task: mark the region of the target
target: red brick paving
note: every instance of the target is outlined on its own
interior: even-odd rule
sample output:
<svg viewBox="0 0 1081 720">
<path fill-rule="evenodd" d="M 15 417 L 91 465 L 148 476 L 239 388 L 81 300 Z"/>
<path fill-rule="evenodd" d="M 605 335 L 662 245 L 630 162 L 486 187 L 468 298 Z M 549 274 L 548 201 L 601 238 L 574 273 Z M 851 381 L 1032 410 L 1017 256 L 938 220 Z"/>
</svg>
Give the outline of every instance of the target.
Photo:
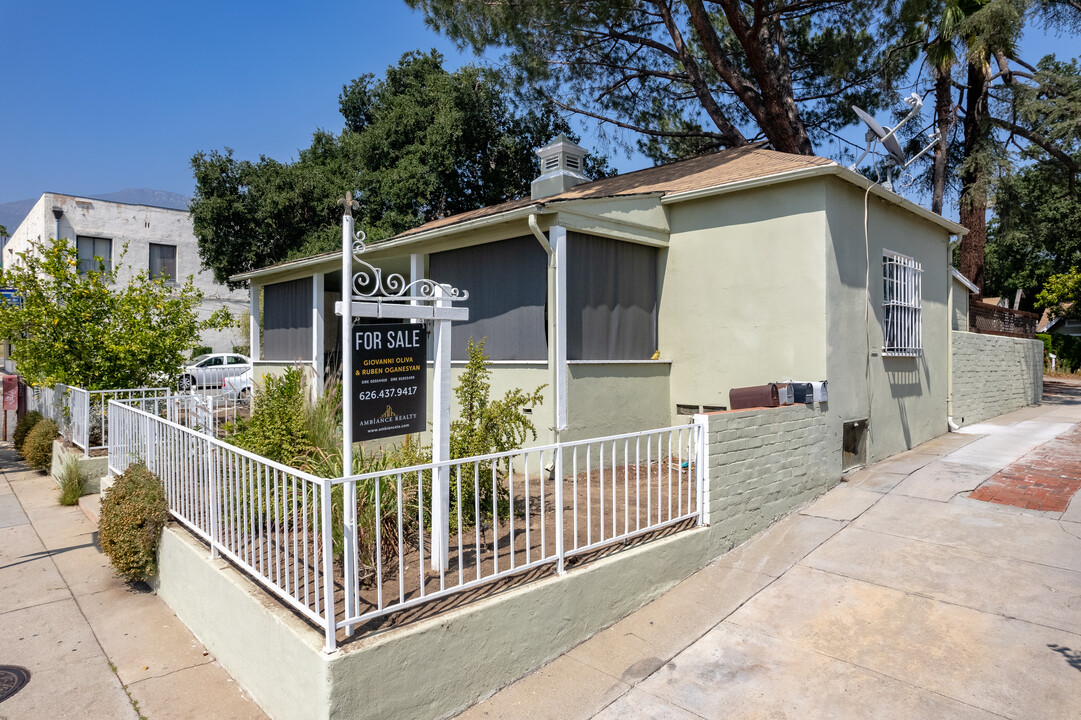
<svg viewBox="0 0 1081 720">
<path fill-rule="evenodd" d="M 983 483 L 969 497 L 979 500 L 1035 510 L 1061 512 L 1065 511 L 1072 497 L 1081 487 L 1081 424 L 1067 433 L 1037 448 Z"/>
</svg>

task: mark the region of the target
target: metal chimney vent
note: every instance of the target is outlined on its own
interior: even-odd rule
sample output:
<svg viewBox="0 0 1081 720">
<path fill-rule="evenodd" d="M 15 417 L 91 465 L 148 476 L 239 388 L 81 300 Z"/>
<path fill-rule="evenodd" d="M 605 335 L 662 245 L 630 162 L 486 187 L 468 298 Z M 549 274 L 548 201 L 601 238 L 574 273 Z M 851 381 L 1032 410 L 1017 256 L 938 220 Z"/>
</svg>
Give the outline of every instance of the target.
<svg viewBox="0 0 1081 720">
<path fill-rule="evenodd" d="M 557 195 L 580 183 L 589 181 L 582 173 L 583 161 L 587 151 L 561 133 L 549 143 L 536 151 L 540 160 L 542 175 L 533 181 L 531 187 L 531 199 L 535 200 Z"/>
</svg>

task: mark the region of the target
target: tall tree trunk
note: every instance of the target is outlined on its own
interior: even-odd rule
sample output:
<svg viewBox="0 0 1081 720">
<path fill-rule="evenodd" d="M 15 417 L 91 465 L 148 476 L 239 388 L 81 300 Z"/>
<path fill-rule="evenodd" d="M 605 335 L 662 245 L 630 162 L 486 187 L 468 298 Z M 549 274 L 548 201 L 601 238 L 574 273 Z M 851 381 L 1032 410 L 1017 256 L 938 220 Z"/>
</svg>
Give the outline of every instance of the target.
<svg viewBox="0 0 1081 720">
<path fill-rule="evenodd" d="M 951 124 L 952 95 L 951 78 L 951 68 L 947 66 L 937 71 L 935 85 L 935 111 L 939 140 L 934 149 L 932 211 L 938 215 L 942 213 L 946 180 L 948 145 L 948 136 Z"/>
<path fill-rule="evenodd" d="M 965 162 L 960 173 L 961 187 L 959 220 L 969 231 L 961 241 L 959 271 L 980 288 L 981 296 L 984 283 L 984 265 L 986 238 L 986 218 L 988 187 L 989 126 L 986 119 L 987 111 L 988 69 L 985 62 L 976 63 L 970 62 L 968 66 L 968 91 L 964 124 L 964 152 Z"/>
</svg>

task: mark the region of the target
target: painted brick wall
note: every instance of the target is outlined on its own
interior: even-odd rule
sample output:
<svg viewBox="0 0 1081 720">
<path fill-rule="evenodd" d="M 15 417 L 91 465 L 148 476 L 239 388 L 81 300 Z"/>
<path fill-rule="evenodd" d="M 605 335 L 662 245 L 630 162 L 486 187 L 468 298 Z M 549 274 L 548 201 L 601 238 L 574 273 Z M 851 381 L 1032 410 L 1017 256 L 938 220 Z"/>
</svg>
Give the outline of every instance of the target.
<svg viewBox="0 0 1081 720">
<path fill-rule="evenodd" d="M 778 518 L 826 491 L 840 481 L 842 445 L 839 428 L 834 427 L 825 408 L 818 406 L 795 405 L 775 408 L 708 414 L 709 452 L 709 489 L 707 498 L 713 543 L 717 551 L 722 552 L 743 542 Z"/>
<path fill-rule="evenodd" d="M 1043 343 L 1035 340 L 953 331 L 952 336 L 952 415 L 956 424 L 971 424 L 1039 402 L 1043 388 Z"/>
</svg>

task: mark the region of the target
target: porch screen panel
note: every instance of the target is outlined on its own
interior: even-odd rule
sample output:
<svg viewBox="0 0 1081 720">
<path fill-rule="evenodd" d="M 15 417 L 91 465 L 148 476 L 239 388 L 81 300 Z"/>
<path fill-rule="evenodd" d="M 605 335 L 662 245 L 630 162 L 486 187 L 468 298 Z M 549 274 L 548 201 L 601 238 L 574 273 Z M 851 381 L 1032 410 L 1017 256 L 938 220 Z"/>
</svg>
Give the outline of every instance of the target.
<svg viewBox="0 0 1081 720">
<path fill-rule="evenodd" d="M 312 329 L 313 301 L 313 291 L 312 278 L 308 277 L 286 282 L 266 285 L 263 289 L 263 359 L 280 361 L 311 360 L 313 345 Z"/>
<path fill-rule="evenodd" d="M 469 321 L 455 322 L 452 327 L 452 360 L 467 360 L 469 337 L 478 342 L 485 337 L 485 352 L 491 360 L 546 360 L 545 311 L 547 276 L 547 255 L 533 236 L 522 237 L 437 253 L 430 255 L 428 276 L 434 280 L 467 291 L 470 299 L 461 304 L 469 308 Z"/>
<path fill-rule="evenodd" d="M 650 359 L 657 348 L 657 248 L 573 232 L 567 232 L 567 325 L 568 341 L 567 356 L 569 360 L 635 360 Z"/>
</svg>

